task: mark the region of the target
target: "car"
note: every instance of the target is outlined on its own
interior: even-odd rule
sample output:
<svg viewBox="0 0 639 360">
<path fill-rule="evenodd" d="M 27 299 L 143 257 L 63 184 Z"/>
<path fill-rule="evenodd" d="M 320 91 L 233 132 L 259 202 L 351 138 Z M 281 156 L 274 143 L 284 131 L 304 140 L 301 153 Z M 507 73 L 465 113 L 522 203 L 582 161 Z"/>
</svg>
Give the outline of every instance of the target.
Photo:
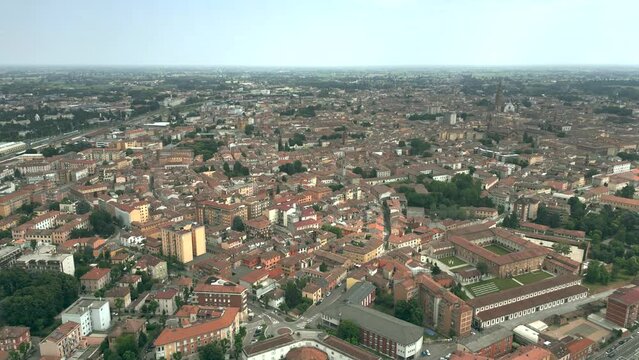
<svg viewBox="0 0 639 360">
<path fill-rule="evenodd" d="M 256 344 L 254 343 L 258 342 L 258 339 L 253 339 L 252 341 L 251 339 L 251 344 Z"/>
<path fill-rule="evenodd" d="M 611 353 L 607 356 L 610 358 L 614 358 L 616 355 L 613 353 Z"/>
<path fill-rule="evenodd" d="M 452 353 L 448 353 L 445 357 L 445 359 L 450 359 L 452 355 Z"/>
<path fill-rule="evenodd" d="M 422 358 L 424 356 L 429 356 L 431 355 L 429 351 L 430 350 L 425 349 L 427 350 L 422 351 L 421 354 Z"/>
<path fill-rule="evenodd" d="M 331 294 L 330 290 L 326 295 L 327 297 L 331 295 Z"/>
</svg>

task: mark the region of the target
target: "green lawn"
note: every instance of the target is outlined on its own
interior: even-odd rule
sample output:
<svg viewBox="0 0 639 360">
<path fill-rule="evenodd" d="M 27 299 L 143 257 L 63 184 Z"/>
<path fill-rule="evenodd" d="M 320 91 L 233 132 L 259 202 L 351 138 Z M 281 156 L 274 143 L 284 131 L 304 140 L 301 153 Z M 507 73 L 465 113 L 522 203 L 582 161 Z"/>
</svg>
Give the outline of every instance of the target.
<svg viewBox="0 0 639 360">
<path fill-rule="evenodd" d="M 485 247 L 484 248 L 498 255 L 504 255 L 513 252 L 504 247 L 500 245 L 494 244 L 492 244 Z"/>
<path fill-rule="evenodd" d="M 466 265 L 464 266 L 457 267 L 455 268 L 450 270 L 451 272 L 456 273 L 463 272 L 461 271 L 468 270 L 476 268 L 471 265 Z"/>
<path fill-rule="evenodd" d="M 536 282 L 552 277 L 552 275 L 546 272 L 542 271 L 536 271 L 538 272 L 533 272 L 524 274 L 522 275 L 516 276 L 513 278 L 524 284 L 528 284 Z"/>
<path fill-rule="evenodd" d="M 466 289 L 470 291 L 473 295 L 473 296 L 477 297 L 504 290 L 512 288 L 519 287 L 520 285 L 512 279 L 492 279 L 466 285 Z"/>
<path fill-rule="evenodd" d="M 446 266 L 451 267 L 459 266 L 467 264 L 467 263 L 460 259 L 454 256 L 450 256 L 452 257 L 447 257 L 439 259 L 439 261 L 446 265 Z"/>
</svg>

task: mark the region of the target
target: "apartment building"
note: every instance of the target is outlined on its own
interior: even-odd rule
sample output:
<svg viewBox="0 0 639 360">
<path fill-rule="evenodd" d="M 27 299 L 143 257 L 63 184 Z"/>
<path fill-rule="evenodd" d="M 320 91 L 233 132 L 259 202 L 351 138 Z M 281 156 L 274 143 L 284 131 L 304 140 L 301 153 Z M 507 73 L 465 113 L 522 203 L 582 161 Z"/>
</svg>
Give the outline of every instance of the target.
<svg viewBox="0 0 639 360">
<path fill-rule="evenodd" d="M 30 270 L 57 271 L 65 273 L 74 277 L 75 271 L 74 260 L 72 254 L 30 254 L 28 255 L 24 255 L 17 259 L 15 265 L 17 267 Z"/>
<path fill-rule="evenodd" d="M 363 264 L 368 262 L 380 256 L 383 252 L 383 243 L 380 241 L 372 241 L 362 246 L 350 244 L 346 244 L 343 249 L 343 255 L 352 261 L 357 264 Z"/>
<path fill-rule="evenodd" d="M 5 217 L 10 215 L 23 205 L 31 204 L 31 192 L 24 190 L 20 190 L 7 195 L 0 196 L 0 216 Z"/>
<path fill-rule="evenodd" d="M 239 308 L 241 318 L 244 319 L 248 310 L 248 289 L 244 286 L 229 282 L 220 279 L 212 283 L 201 283 L 196 285 L 193 292 L 197 299 L 197 303 L 202 306 L 210 306 L 227 308 L 228 307 Z"/>
<path fill-rule="evenodd" d="M 12 266 L 22 254 L 22 248 L 15 246 L 6 246 L 0 248 L 0 268 L 6 268 Z"/>
<path fill-rule="evenodd" d="M 61 313 L 61 318 L 63 323 L 71 322 L 79 324 L 80 332 L 81 336 L 86 336 L 90 334 L 94 331 L 105 331 L 109 329 L 111 325 L 111 317 L 109 301 L 100 299 L 88 297 L 81 297 Z"/>
<path fill-rule="evenodd" d="M 26 343 L 30 344 L 31 341 L 30 330 L 28 327 L 18 326 L 4 326 L 0 328 L 0 351 L 8 352 L 17 351 L 22 343 Z"/>
<path fill-rule="evenodd" d="M 221 316 L 217 318 L 183 328 L 164 329 L 154 342 L 156 359 L 162 359 L 171 360 L 175 353 L 180 353 L 185 357 L 197 353 L 200 346 L 204 346 L 216 341 L 227 339 L 232 343 L 234 335 L 239 328 L 240 315 L 237 308 L 226 308 Z"/>
<path fill-rule="evenodd" d="M 248 208 L 246 205 L 239 203 L 228 204 L 211 201 L 204 201 L 197 204 L 196 209 L 196 217 L 198 222 L 202 224 L 215 225 L 222 225 L 230 227 L 234 218 L 239 217 L 245 222 L 248 218 Z"/>
<path fill-rule="evenodd" d="M 40 342 L 39 347 L 41 356 L 62 359 L 69 358 L 83 343 L 82 337 L 80 329 L 80 324 L 72 321 L 64 323 L 56 328 L 55 330 Z"/>
<path fill-rule="evenodd" d="M 457 336 L 461 337 L 470 335 L 472 323 L 473 313 L 472 308 L 459 298 L 431 278 L 422 274 L 415 279 L 418 285 L 418 296 L 424 311 L 424 321 L 427 326 L 434 327 L 440 334 L 449 334 L 453 333 Z"/>
<path fill-rule="evenodd" d="M 202 255 L 206 252 L 205 230 L 204 225 L 199 225 L 193 222 L 183 221 L 162 229 L 161 238 L 162 236 L 162 251 L 165 256 L 175 256 L 179 262 L 186 263 L 191 262 L 194 257 Z"/>
<path fill-rule="evenodd" d="M 639 318 L 639 287 L 634 287 L 632 288 L 622 288 L 618 289 L 612 294 L 608 298 L 607 304 L 606 319 L 622 327 L 630 328 Z"/>
</svg>

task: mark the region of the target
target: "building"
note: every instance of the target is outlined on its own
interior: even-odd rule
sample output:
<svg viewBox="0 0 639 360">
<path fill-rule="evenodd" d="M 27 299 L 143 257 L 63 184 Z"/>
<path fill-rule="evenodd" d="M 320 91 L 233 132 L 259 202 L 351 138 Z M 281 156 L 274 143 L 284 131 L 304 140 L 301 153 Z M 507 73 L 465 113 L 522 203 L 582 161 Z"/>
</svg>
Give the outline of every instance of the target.
<svg viewBox="0 0 639 360">
<path fill-rule="evenodd" d="M 431 326 L 441 334 L 447 335 L 452 334 L 461 337 L 470 335 L 472 323 L 473 313 L 472 308 L 461 299 L 429 277 L 425 275 L 421 275 L 416 278 L 418 286 L 418 293 L 419 299 L 424 310 L 424 321 L 427 326 Z"/>
<path fill-rule="evenodd" d="M 350 244 L 346 244 L 343 248 L 343 256 L 344 256 L 352 261 L 357 264 L 363 264 L 368 262 L 376 258 L 382 254 L 384 250 L 383 247 L 383 242 L 379 241 L 372 241 L 362 246 Z"/>
<path fill-rule="evenodd" d="M 31 340 L 30 331 L 29 327 L 15 326 L 4 326 L 0 328 L 0 351 L 8 352 L 17 351 L 22 343 L 26 343 L 30 345 Z"/>
<path fill-rule="evenodd" d="M 10 215 L 23 205 L 27 205 L 31 203 L 31 192 L 24 190 L 20 190 L 0 197 L 0 216 L 5 217 Z"/>
<path fill-rule="evenodd" d="M 152 279 L 157 280 L 162 280 L 168 278 L 168 273 L 167 262 L 161 259 L 151 255 L 146 254 L 142 256 L 138 260 L 135 265 L 135 271 L 140 272 L 145 271 L 150 275 Z"/>
<path fill-rule="evenodd" d="M 105 296 L 106 299 L 109 303 L 110 308 L 114 309 L 118 309 L 116 301 L 118 299 L 122 300 L 122 309 L 123 309 L 129 306 L 132 300 L 131 297 L 131 291 L 129 287 L 118 286 L 106 291 Z"/>
<path fill-rule="evenodd" d="M 155 299 L 158 303 L 158 307 L 156 311 L 157 314 L 173 315 L 177 309 L 177 304 L 176 300 L 179 295 L 178 290 L 172 288 L 167 290 L 158 291 L 155 295 Z"/>
<path fill-rule="evenodd" d="M 73 322 L 66 322 L 59 326 L 50 334 L 39 343 L 40 356 L 61 359 L 69 358 L 82 344 L 82 336 L 80 330 L 80 324 Z"/>
<path fill-rule="evenodd" d="M 180 352 L 184 357 L 197 353 L 199 347 L 220 340 L 227 339 L 232 343 L 235 332 L 239 329 L 239 324 L 240 318 L 238 309 L 234 308 L 227 308 L 220 317 L 209 321 L 194 324 L 188 327 L 182 328 L 165 328 L 154 342 L 156 359 L 162 359 L 171 360 L 174 354 Z"/>
<path fill-rule="evenodd" d="M 110 283 L 111 279 L 110 273 L 111 273 L 110 269 L 100 268 L 95 267 L 81 277 L 80 280 L 82 286 L 85 292 L 89 293 L 93 293 L 105 287 Z"/>
<path fill-rule="evenodd" d="M 381 312 L 357 304 L 339 303 L 325 310 L 321 316 L 322 324 L 330 328 L 337 328 L 342 320 L 348 320 L 356 324 L 360 329 L 360 344 L 391 358 L 404 359 L 411 359 L 419 355 L 422 347 L 423 337 L 423 328 Z"/>
<path fill-rule="evenodd" d="M 635 199 L 630 199 L 622 197 L 611 195 L 602 195 L 599 201 L 600 204 L 605 205 L 609 205 L 614 208 L 619 208 L 628 210 L 633 211 L 639 211 L 639 200 Z"/>
<path fill-rule="evenodd" d="M 607 304 L 606 319 L 622 327 L 629 328 L 638 320 L 639 312 L 639 287 L 635 287 L 631 288 L 622 288 L 618 289 L 612 294 L 608 298 Z"/>
<path fill-rule="evenodd" d="M 488 267 L 488 272 L 496 277 L 503 278 L 514 276 L 542 269 L 544 261 L 551 250 L 526 240 L 505 229 L 491 227 L 493 223 L 488 223 L 464 227 L 450 231 L 447 239 L 454 247 L 454 255 L 471 264 L 476 265 L 481 262 L 485 263 Z M 490 250 L 489 246 L 498 246 L 509 251 L 500 255 Z"/>
<path fill-rule="evenodd" d="M 109 303 L 108 301 L 95 298 L 85 297 L 81 297 L 61 313 L 61 318 L 63 323 L 72 322 L 79 324 L 81 336 L 86 336 L 90 334 L 94 331 L 104 331 L 108 330 L 111 324 L 111 316 Z"/>
<path fill-rule="evenodd" d="M 219 279 L 211 283 L 201 283 L 196 285 L 193 291 L 193 293 L 197 299 L 197 303 L 202 306 L 210 306 L 227 308 L 228 307 L 239 308 L 240 316 L 243 320 L 247 316 L 248 306 L 248 289 L 241 285 Z"/>
<path fill-rule="evenodd" d="M 310 359 L 317 360 L 325 359 L 346 360 L 382 360 L 381 356 L 373 354 L 361 348 L 336 337 L 316 332 L 305 331 L 305 332 L 293 335 L 289 334 L 275 337 L 244 347 L 243 352 L 243 359 L 250 360 L 278 359 L 295 360 L 306 360 Z"/>
<path fill-rule="evenodd" d="M 42 270 L 57 271 L 65 273 L 74 277 L 75 269 L 73 255 L 69 254 L 30 254 L 28 255 L 24 255 L 16 260 L 15 266 L 30 270 Z"/>
<path fill-rule="evenodd" d="M 0 143 L 0 156 L 3 156 L 17 153 L 23 151 L 27 149 L 27 147 L 26 143 L 22 142 L 4 142 Z"/>
<path fill-rule="evenodd" d="M 322 299 L 322 288 L 316 284 L 309 282 L 302 290 L 302 295 L 303 297 L 311 300 L 313 304 L 315 304 Z"/>
<path fill-rule="evenodd" d="M 518 287 L 471 299 L 466 303 L 473 308 L 473 317 L 474 325 L 478 328 L 486 328 L 508 320 L 525 316 L 543 310 L 551 308 L 570 302 L 586 298 L 589 290 L 581 285 L 581 276 L 566 274 Z"/>
<path fill-rule="evenodd" d="M 221 225 L 230 227 L 234 218 L 239 217 L 244 221 L 248 220 L 248 208 L 246 205 L 238 203 L 230 204 L 221 203 L 213 201 L 205 201 L 197 204 L 196 211 L 196 217 L 198 222 L 202 224 L 215 225 Z"/>
<path fill-rule="evenodd" d="M 15 246 L 6 246 L 0 248 L 0 268 L 6 268 L 12 266 L 22 254 L 22 248 Z"/>
<path fill-rule="evenodd" d="M 535 199 L 523 197 L 516 200 L 513 207 L 513 212 L 517 214 L 519 221 L 523 222 L 536 219 L 539 207 L 540 201 Z"/>
<path fill-rule="evenodd" d="M 511 352 L 512 350 L 513 338 L 513 332 L 511 329 L 505 328 L 499 325 L 497 325 L 482 331 L 480 336 L 472 336 L 457 340 L 457 350 L 459 351 L 489 358 L 497 358 Z"/>
<path fill-rule="evenodd" d="M 367 307 L 371 305 L 375 301 L 376 293 L 376 288 L 371 282 L 365 281 L 360 281 L 351 286 L 344 294 L 343 297 L 347 302 L 352 304 L 356 304 Z"/>
<path fill-rule="evenodd" d="M 187 221 L 183 221 L 162 229 L 162 251 L 165 256 L 175 256 L 179 262 L 186 263 L 191 262 L 194 257 L 202 255 L 206 252 L 205 230 L 204 225 L 199 225 L 195 223 Z"/>
</svg>

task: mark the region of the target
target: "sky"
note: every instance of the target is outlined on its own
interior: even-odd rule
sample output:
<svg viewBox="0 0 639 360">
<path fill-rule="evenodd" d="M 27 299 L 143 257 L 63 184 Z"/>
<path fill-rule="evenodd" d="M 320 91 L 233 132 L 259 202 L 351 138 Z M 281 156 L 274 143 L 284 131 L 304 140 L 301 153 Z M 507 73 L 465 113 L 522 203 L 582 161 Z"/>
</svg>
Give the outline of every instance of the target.
<svg viewBox="0 0 639 360">
<path fill-rule="evenodd" d="M 633 0 L 227 0 L 0 0 L 0 65 L 236 66 L 297 67 L 424 66 L 514 66 L 537 65 L 639 65 L 639 1 Z"/>
</svg>

